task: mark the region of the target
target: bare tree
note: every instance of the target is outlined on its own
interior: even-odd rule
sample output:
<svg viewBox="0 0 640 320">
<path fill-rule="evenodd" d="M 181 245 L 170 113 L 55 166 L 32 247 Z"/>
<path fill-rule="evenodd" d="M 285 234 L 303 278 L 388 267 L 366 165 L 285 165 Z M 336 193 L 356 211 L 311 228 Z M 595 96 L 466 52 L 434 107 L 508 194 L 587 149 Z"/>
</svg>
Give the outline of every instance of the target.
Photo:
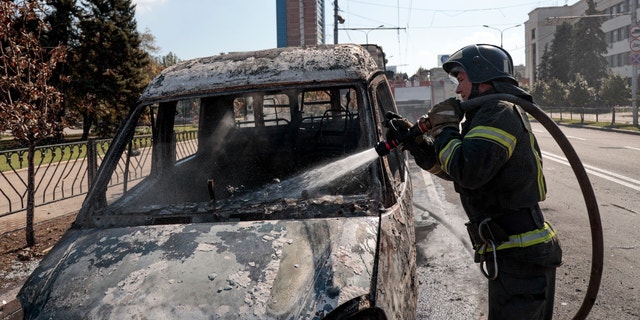
<svg viewBox="0 0 640 320">
<path fill-rule="evenodd" d="M 27 246 L 35 246 L 35 237 L 33 227 L 34 217 L 35 169 L 34 160 L 35 148 L 39 142 L 61 133 L 63 126 L 59 119 L 62 97 L 56 88 L 52 87 L 49 82 L 56 64 L 66 58 L 65 47 L 43 48 L 40 43 L 41 34 L 46 30 L 47 26 L 42 19 L 42 9 L 36 0 L 28 1 L 0 1 L 0 130 L 10 130 L 15 139 L 28 146 L 27 208 L 26 235 Z"/>
</svg>

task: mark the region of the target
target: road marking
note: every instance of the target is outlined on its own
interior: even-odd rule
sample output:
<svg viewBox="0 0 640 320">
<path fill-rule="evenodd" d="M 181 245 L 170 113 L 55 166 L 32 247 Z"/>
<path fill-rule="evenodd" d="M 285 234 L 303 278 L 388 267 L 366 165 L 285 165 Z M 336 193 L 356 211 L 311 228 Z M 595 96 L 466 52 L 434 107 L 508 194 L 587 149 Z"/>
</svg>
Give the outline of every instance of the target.
<svg viewBox="0 0 640 320">
<path fill-rule="evenodd" d="M 567 135 L 565 135 L 565 137 L 577 140 L 586 141 L 587 139 L 579 137 Z M 534 129 L 533 132 L 536 133 L 548 133 L 548 131 L 544 130 L 538 130 Z"/>
<path fill-rule="evenodd" d="M 640 181 L 629 177 L 612 172 L 599 168 L 589 165 L 583 163 L 586 172 L 610 181 L 635 190 L 640 192 Z M 552 161 L 569 166 L 570 165 L 567 159 L 561 156 L 551 153 L 542 151 L 543 157 Z"/>
<path fill-rule="evenodd" d="M 637 151 L 640 151 L 640 148 L 630 147 L 631 146 L 626 146 L 623 148 L 635 150 Z"/>
</svg>

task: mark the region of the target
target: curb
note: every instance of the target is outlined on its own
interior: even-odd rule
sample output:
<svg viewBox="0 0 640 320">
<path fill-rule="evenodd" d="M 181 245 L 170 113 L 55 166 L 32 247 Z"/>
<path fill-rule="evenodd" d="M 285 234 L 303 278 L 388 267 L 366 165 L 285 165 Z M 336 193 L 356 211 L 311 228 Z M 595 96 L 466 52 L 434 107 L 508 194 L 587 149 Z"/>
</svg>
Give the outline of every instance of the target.
<svg viewBox="0 0 640 320">
<path fill-rule="evenodd" d="M 636 135 L 640 135 L 640 130 L 637 131 L 633 130 L 619 129 L 615 128 L 603 127 L 581 124 L 577 123 L 571 124 L 563 123 L 559 122 L 554 119 L 554 123 L 559 126 L 562 126 L 574 128 L 582 128 L 610 132 L 620 133 Z M 535 119 L 532 118 L 528 119 L 532 122 L 538 123 L 540 122 Z"/>
<path fill-rule="evenodd" d="M 560 125 L 568 127 L 577 128 L 581 128 L 592 129 L 602 131 L 620 133 L 636 135 L 640 135 L 640 131 L 637 131 L 621 129 L 602 127 L 594 126 L 590 125 L 576 124 L 566 124 L 558 123 L 556 122 L 557 125 Z"/>
</svg>

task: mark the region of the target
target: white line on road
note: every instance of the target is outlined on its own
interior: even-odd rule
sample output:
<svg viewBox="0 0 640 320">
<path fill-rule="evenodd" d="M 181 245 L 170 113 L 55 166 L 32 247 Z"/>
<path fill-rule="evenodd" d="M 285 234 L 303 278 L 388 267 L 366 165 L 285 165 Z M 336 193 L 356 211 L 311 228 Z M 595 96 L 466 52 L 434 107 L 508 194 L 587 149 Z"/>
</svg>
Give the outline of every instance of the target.
<svg viewBox="0 0 640 320">
<path fill-rule="evenodd" d="M 583 164 L 586 172 L 591 174 L 621 185 L 628 187 L 637 191 L 640 191 L 640 180 L 638 180 L 609 171 L 589 165 Z M 545 158 L 565 165 L 570 166 L 570 165 L 567 159 L 561 156 L 551 153 L 542 151 L 542 153 Z"/>
<path fill-rule="evenodd" d="M 579 137 L 567 135 L 564 136 L 567 138 L 569 138 L 577 140 L 586 141 L 587 139 Z M 533 129 L 533 132 L 536 133 L 548 133 L 548 131 L 544 130 Z"/>
<path fill-rule="evenodd" d="M 631 146 L 626 146 L 623 148 L 635 150 L 637 151 L 640 151 L 640 148 L 630 147 Z"/>
</svg>

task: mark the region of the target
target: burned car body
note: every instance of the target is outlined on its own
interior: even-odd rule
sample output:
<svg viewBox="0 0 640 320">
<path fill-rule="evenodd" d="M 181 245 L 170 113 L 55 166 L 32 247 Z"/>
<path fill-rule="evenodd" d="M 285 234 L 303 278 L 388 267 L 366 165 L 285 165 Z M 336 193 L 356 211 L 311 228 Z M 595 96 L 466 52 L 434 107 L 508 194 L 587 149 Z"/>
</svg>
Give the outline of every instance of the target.
<svg viewBox="0 0 640 320">
<path fill-rule="evenodd" d="M 73 226 L 47 255 L 22 288 L 19 297 L 26 318 L 175 318 L 242 319 L 405 319 L 415 318 L 417 291 L 415 275 L 415 242 L 411 184 L 404 154 L 396 150 L 386 157 L 375 156 L 374 145 L 383 138 L 384 113 L 397 110 L 385 75 L 365 49 L 357 45 L 324 45 L 227 54 L 182 62 L 163 71 L 146 89 L 138 105 L 117 133 Z M 116 172 L 146 154 L 152 154 L 149 174 L 131 187 L 112 187 Z M 153 148 L 132 146 L 135 128 L 146 122 L 153 128 Z M 196 133 L 185 138 L 179 132 L 188 128 Z"/>
</svg>

